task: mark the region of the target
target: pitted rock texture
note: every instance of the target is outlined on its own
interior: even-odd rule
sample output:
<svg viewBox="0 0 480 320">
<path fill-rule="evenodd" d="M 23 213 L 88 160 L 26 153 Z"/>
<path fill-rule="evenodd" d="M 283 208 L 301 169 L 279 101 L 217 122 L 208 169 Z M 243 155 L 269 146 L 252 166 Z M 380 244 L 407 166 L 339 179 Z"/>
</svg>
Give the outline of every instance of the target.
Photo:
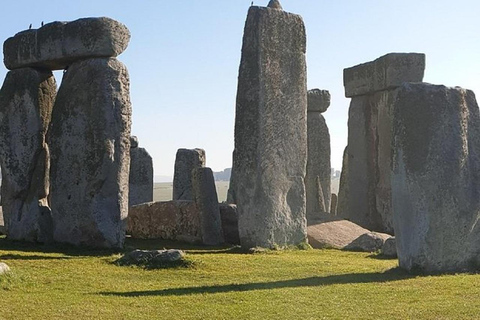
<svg viewBox="0 0 480 320">
<path fill-rule="evenodd" d="M 330 208 L 331 186 L 330 136 L 328 128 L 323 115 L 319 112 L 309 112 L 307 113 L 308 145 L 308 158 L 306 170 L 305 184 L 306 190 L 306 206 L 307 220 L 322 212 L 329 212 Z"/>
<path fill-rule="evenodd" d="M 52 116 L 52 122 L 48 135 L 51 154 L 51 191 L 50 198 L 54 223 L 54 241 L 97 247 L 112 247 L 119 248 L 123 246 L 125 235 L 125 221 L 128 211 L 128 188 L 130 151 L 131 106 L 129 92 L 129 78 L 127 70 L 123 64 L 114 58 L 100 58 L 81 61 L 72 65 L 64 75 L 57 97 Z"/>
<path fill-rule="evenodd" d="M 195 148 L 197 149 L 178 149 L 176 156 L 173 183 L 173 193 L 172 200 L 194 200 L 192 180 L 192 170 L 196 168 L 205 167 L 206 157 L 204 149 Z"/>
<path fill-rule="evenodd" d="M 312 89 L 308 90 L 307 97 L 308 102 L 307 104 L 307 108 L 308 112 L 318 112 L 322 113 L 326 111 L 330 105 L 331 98 L 330 94 L 328 90 Z"/>
<path fill-rule="evenodd" d="M 280 0 L 270 0 L 267 6 L 270 8 L 283 10 L 283 9 L 279 1 Z"/>
<path fill-rule="evenodd" d="M 351 97 L 370 94 L 378 91 L 394 89 L 406 82 L 422 82 L 425 68 L 425 54 L 417 53 L 389 53 L 373 61 L 362 64 L 352 67 L 344 69 L 344 75 L 345 97 Z"/>
<path fill-rule="evenodd" d="M 145 148 L 138 148 L 138 143 L 136 148 L 130 148 L 130 162 L 129 185 L 129 206 L 130 206 L 153 201 L 154 175 L 152 158 L 146 150 Z"/>
<path fill-rule="evenodd" d="M 245 25 L 237 95 L 235 127 L 235 147 L 232 174 L 234 190 L 231 192 L 236 203 L 239 217 L 239 233 L 242 247 L 269 247 L 299 244 L 306 240 L 305 188 L 304 181 L 307 158 L 307 125 L 306 120 L 307 98 L 305 53 L 306 45 L 305 28 L 301 16 L 270 8 L 258 7 L 250 7 Z"/>
<path fill-rule="evenodd" d="M 157 202 L 153 202 L 134 206 L 129 209 L 127 231 L 133 238 L 146 239 L 158 239 L 175 240 L 192 243 L 202 243 L 199 212 L 194 201 L 180 201 Z"/>
<path fill-rule="evenodd" d="M 222 228 L 222 223 L 220 215 L 218 199 L 212 170 L 208 168 L 201 167 L 192 169 L 192 179 L 194 199 L 199 213 L 202 238 L 203 244 L 210 245 L 218 245 L 224 243 L 224 240 Z"/>
<path fill-rule="evenodd" d="M 130 39 L 130 33 L 126 26 L 119 22 L 106 17 L 98 18 L 84 18 L 69 22 L 55 22 L 49 23 L 38 29 L 25 30 L 6 40 L 3 47 L 5 66 L 9 69 L 15 69 L 25 67 L 35 67 L 53 70 L 61 70 L 80 60 L 102 57 L 116 57 L 126 49 Z"/>
<path fill-rule="evenodd" d="M 426 272 L 445 272 L 478 271 L 480 267 L 480 227 L 478 223 L 480 208 L 480 115 L 474 92 L 457 87 L 451 89 L 442 85 L 421 84 L 404 84 L 398 91 L 394 111 L 392 147 L 394 151 L 391 182 L 397 252 L 400 267 L 409 270 L 418 270 Z"/>
<path fill-rule="evenodd" d="M 52 237 L 52 220 L 47 198 L 49 187 L 49 149 L 45 141 L 45 136 L 51 117 L 52 109 L 56 93 L 56 84 L 52 73 L 48 71 L 40 71 L 30 68 L 25 68 L 8 72 L 0 93 L 0 160 L 2 171 L 2 203 L 4 220 L 9 239 L 39 242 L 50 242 Z"/>
</svg>

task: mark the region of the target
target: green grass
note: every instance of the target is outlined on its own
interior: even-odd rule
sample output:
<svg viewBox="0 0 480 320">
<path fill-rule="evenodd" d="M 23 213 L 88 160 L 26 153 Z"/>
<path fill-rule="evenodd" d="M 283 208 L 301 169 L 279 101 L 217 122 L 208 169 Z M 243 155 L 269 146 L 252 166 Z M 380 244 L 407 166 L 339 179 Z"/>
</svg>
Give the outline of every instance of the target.
<svg viewBox="0 0 480 320">
<path fill-rule="evenodd" d="M 244 254 L 233 248 L 213 248 L 185 246 L 165 242 L 128 240 L 128 249 L 177 248 L 185 249 L 190 260 L 194 262 L 192 267 L 171 269 L 149 270 L 139 267 L 122 267 L 112 264 L 121 254 L 104 251 L 82 250 L 69 247 L 46 247 L 10 242 L 0 237 L 0 260 L 9 264 L 14 273 L 0 281 L 0 319 L 263 319 L 475 319 L 480 315 L 480 275 L 468 275 L 412 276 L 398 269 L 396 260 L 382 259 L 368 254 L 330 250 L 273 251 L 268 253 Z"/>
</svg>

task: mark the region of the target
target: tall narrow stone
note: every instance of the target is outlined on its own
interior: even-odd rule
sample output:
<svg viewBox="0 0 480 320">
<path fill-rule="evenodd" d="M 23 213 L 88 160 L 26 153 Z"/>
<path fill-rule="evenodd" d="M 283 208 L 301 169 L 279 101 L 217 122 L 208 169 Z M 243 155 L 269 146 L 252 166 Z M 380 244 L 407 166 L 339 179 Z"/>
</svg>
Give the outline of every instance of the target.
<svg viewBox="0 0 480 320">
<path fill-rule="evenodd" d="M 224 238 L 222 229 L 222 225 L 217 194 L 212 170 L 209 168 L 200 167 L 192 169 L 192 179 L 194 199 L 199 212 L 201 233 L 202 237 L 202 242 L 207 245 L 218 245 L 224 243 Z"/>
<path fill-rule="evenodd" d="M 178 149 L 176 155 L 173 185 L 173 200 L 194 200 L 192 180 L 192 170 L 201 167 L 205 167 L 206 157 L 204 149 L 195 148 L 197 149 Z"/>
<path fill-rule="evenodd" d="M 330 140 L 329 132 L 325 119 L 321 113 L 326 111 L 330 104 L 330 93 L 326 90 L 313 89 L 308 91 L 307 125 L 308 147 L 308 156 L 305 181 L 306 193 L 306 211 L 308 220 L 315 219 L 320 213 L 329 211 L 330 206 L 331 188 Z M 320 198 L 319 192 L 323 193 Z"/>
<path fill-rule="evenodd" d="M 425 65 L 425 55 L 414 53 L 391 53 L 370 62 L 349 68 L 344 70 L 344 77 L 345 95 L 352 98 L 349 111 L 348 130 L 348 145 L 344 160 L 339 194 L 337 214 L 368 229 L 382 232 L 393 233 L 393 217 L 391 205 L 390 171 L 392 150 L 390 145 L 392 116 L 391 110 L 396 94 L 395 90 L 405 82 L 422 82 Z"/>
<path fill-rule="evenodd" d="M 153 201 L 153 178 L 154 178 L 152 157 L 148 153 L 145 148 L 138 147 L 138 141 L 135 137 L 131 137 L 130 162 L 129 187 L 129 206 L 130 206 Z"/>
<path fill-rule="evenodd" d="M 48 71 L 41 71 L 30 68 L 24 68 L 8 72 L 0 93 L 0 160 L 2 171 L 2 184 L 1 193 L 4 219 L 9 239 L 44 242 L 50 241 L 52 237 L 52 220 L 47 198 L 49 186 L 48 174 L 49 170 L 49 150 L 45 140 L 45 135 L 50 122 L 51 114 L 56 92 L 56 84 L 52 73 Z"/>
<path fill-rule="evenodd" d="M 306 45 L 305 28 L 301 17 L 278 9 L 261 7 L 250 7 L 244 32 L 236 106 L 235 133 L 235 148 L 233 161 L 232 178 L 234 182 L 232 191 L 237 207 L 239 218 L 239 230 L 241 245 L 245 247 L 272 247 L 298 244 L 306 240 L 305 188 L 304 181 L 307 158 L 307 128 L 306 119 L 307 99 L 305 51 Z"/>
<path fill-rule="evenodd" d="M 457 87 L 451 88 L 423 83 L 405 84 L 399 89 L 394 107 L 392 147 L 394 151 L 391 183 L 397 251 L 400 267 L 410 270 L 437 272 L 478 271 L 480 267 L 480 183 L 480 119 L 479 108 L 473 92 Z"/>
<path fill-rule="evenodd" d="M 54 225 L 54 240 L 73 244 L 100 247 L 123 247 L 125 235 L 125 221 L 128 209 L 128 189 L 130 150 L 131 107 L 129 93 L 129 79 L 126 67 L 114 58 L 96 58 L 82 61 L 72 64 L 64 75 L 58 94 L 52 116 L 52 121 L 48 135 L 51 153 L 51 202 Z"/>
</svg>

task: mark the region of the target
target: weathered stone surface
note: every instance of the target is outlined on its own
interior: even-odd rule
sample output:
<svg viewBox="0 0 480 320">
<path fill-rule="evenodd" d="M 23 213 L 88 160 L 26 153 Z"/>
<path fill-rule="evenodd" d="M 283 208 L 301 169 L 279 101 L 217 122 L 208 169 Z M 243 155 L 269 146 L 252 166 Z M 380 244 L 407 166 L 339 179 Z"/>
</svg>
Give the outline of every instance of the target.
<svg viewBox="0 0 480 320">
<path fill-rule="evenodd" d="M 220 203 L 219 206 L 223 232 L 224 238 L 226 243 L 237 245 L 240 245 L 240 241 L 238 227 L 238 219 L 237 206 L 234 204 L 230 204 Z"/>
<path fill-rule="evenodd" d="M 148 239 L 158 239 L 175 240 L 193 243 L 202 243 L 199 212 L 194 201 L 176 201 L 158 202 L 152 202 L 130 207 L 128 217 L 128 224 L 127 231 L 133 238 Z"/>
<path fill-rule="evenodd" d="M 38 29 L 25 30 L 6 40 L 3 47 L 5 66 L 9 69 L 15 69 L 25 67 L 35 67 L 53 70 L 61 70 L 80 60 L 99 57 L 116 57 L 126 49 L 130 39 L 130 33 L 126 26 L 110 18 L 103 17 L 99 18 L 84 18 L 69 22 L 55 22 L 49 23 Z"/>
<path fill-rule="evenodd" d="M 309 112 L 318 112 L 322 113 L 326 111 L 330 105 L 330 101 L 331 99 L 330 94 L 328 90 L 312 89 L 308 90 L 307 97 L 307 102 L 308 100 L 307 107 L 308 105 L 307 110 Z"/>
<path fill-rule="evenodd" d="M 197 149 L 178 149 L 176 156 L 173 183 L 173 200 L 193 200 L 192 171 L 194 168 L 205 167 L 206 157 L 204 149 L 195 148 Z"/>
<path fill-rule="evenodd" d="M 30 241 L 47 242 L 52 239 L 52 220 L 47 198 L 49 185 L 48 173 L 49 167 L 49 150 L 45 140 L 45 135 L 50 122 L 51 114 L 56 92 L 56 85 L 55 80 L 51 72 L 37 70 L 30 68 L 26 68 L 8 72 L 0 93 L 0 160 L 2 171 L 2 205 L 5 224 L 9 239 Z"/>
<path fill-rule="evenodd" d="M 138 265 L 153 266 L 165 264 L 174 263 L 183 260 L 186 254 L 181 250 L 176 249 L 152 250 L 141 250 L 137 249 L 126 254 L 122 257 L 115 261 L 116 264 L 121 265 Z"/>
<path fill-rule="evenodd" d="M 3 217 L 2 207 L 0 207 L 0 235 L 2 235 L 6 234 L 6 230 Z"/>
<path fill-rule="evenodd" d="M 320 218 L 315 221 L 309 221 L 308 231 L 308 243 L 314 248 L 328 248 L 343 249 L 356 239 L 362 235 L 370 231 L 352 222 L 345 220 L 326 214 L 322 214 Z"/>
<path fill-rule="evenodd" d="M 62 84 L 59 90 L 52 115 L 52 122 L 48 134 L 51 156 L 51 193 L 50 198 L 55 229 L 54 240 L 73 244 L 100 247 L 122 247 L 125 235 L 125 221 L 128 210 L 128 182 L 129 176 L 131 109 L 129 94 L 129 80 L 128 73 L 124 65 L 114 58 L 99 58 L 82 61 L 71 65 L 63 77 Z"/>
<path fill-rule="evenodd" d="M 392 236 L 384 233 L 372 232 L 368 232 L 363 234 L 346 246 L 344 249 L 349 250 L 356 251 L 369 252 L 373 252 L 381 250 L 386 240 Z"/>
<path fill-rule="evenodd" d="M 420 53 L 390 53 L 372 61 L 352 67 L 344 69 L 344 75 L 345 97 L 352 97 L 369 94 L 384 90 L 393 89 L 400 86 L 404 82 L 422 82 L 425 68 L 425 55 Z"/>
<path fill-rule="evenodd" d="M 311 219 L 317 214 L 321 212 L 328 212 L 330 208 L 331 186 L 330 135 L 324 118 L 322 114 L 318 112 L 307 112 L 308 146 L 308 158 L 306 170 L 305 184 L 306 192 L 306 209 L 307 219 Z"/>
<path fill-rule="evenodd" d="M 480 267 L 480 227 L 478 223 L 480 208 L 480 118 L 478 105 L 473 92 L 458 87 L 450 88 L 443 86 L 422 83 L 420 84 L 405 84 L 399 89 L 394 107 L 393 137 L 392 144 L 394 150 L 391 182 L 397 252 L 400 267 L 410 270 L 422 270 L 426 272 L 445 272 L 478 271 Z"/>
<path fill-rule="evenodd" d="M 304 24 L 300 16 L 271 8 L 257 7 L 250 7 L 245 27 L 244 34 L 237 95 L 235 127 L 235 148 L 232 173 L 234 181 L 233 190 L 239 217 L 239 230 L 242 247 L 268 247 L 298 244 L 306 240 L 305 195 L 304 181 L 307 157 L 307 131 L 306 118 L 307 100 L 305 55 L 306 41 Z"/>
<path fill-rule="evenodd" d="M 192 171 L 192 179 L 194 199 L 199 212 L 201 233 L 203 244 L 210 245 L 218 245 L 224 243 L 224 239 L 223 234 L 217 194 L 212 170 L 209 168 L 194 168 Z"/>
<path fill-rule="evenodd" d="M 382 255 L 389 257 L 396 258 L 397 256 L 396 244 L 395 237 L 391 237 L 387 239 L 386 239 L 381 250 Z"/>
<path fill-rule="evenodd" d="M 11 270 L 7 264 L 2 262 L 0 262 L 0 275 L 2 275 L 10 272 Z"/>
<path fill-rule="evenodd" d="M 338 198 L 336 194 L 331 194 L 331 199 L 330 214 L 332 215 L 336 215 L 337 213 L 337 204 Z"/>
<path fill-rule="evenodd" d="M 145 148 L 138 148 L 138 144 L 137 147 L 130 149 L 130 163 L 129 186 L 129 206 L 136 205 L 142 203 L 153 201 L 154 174 L 153 169 L 153 163 L 152 158 L 146 150 Z"/>
</svg>

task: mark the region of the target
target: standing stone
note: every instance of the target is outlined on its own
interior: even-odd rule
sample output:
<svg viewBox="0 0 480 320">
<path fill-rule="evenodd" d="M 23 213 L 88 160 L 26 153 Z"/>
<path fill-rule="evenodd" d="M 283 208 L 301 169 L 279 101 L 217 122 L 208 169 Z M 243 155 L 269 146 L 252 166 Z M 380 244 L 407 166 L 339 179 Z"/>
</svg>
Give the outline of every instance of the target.
<svg viewBox="0 0 480 320">
<path fill-rule="evenodd" d="M 205 167 L 206 157 L 204 149 L 195 148 L 197 149 L 178 149 L 176 156 L 174 173 L 173 188 L 173 200 L 192 200 L 194 199 L 192 183 L 192 170 L 201 167 Z"/>
<path fill-rule="evenodd" d="M 54 240 L 79 245 L 119 248 L 123 246 L 125 235 L 125 221 L 128 210 L 128 189 L 130 150 L 131 107 L 129 93 L 129 77 L 126 67 L 114 58 L 98 58 L 78 62 L 71 65 L 63 77 L 52 115 L 52 122 L 48 135 L 51 154 L 51 202 L 54 225 Z"/>
<path fill-rule="evenodd" d="M 2 182 L 1 193 L 5 225 L 9 239 L 30 241 L 49 242 L 52 237 L 52 220 L 47 198 L 49 186 L 49 150 L 45 140 L 45 135 L 51 118 L 51 114 L 56 92 L 56 84 L 52 73 L 48 71 L 41 71 L 30 68 L 24 68 L 8 72 L 0 93 L 0 161 L 2 170 Z"/>
<path fill-rule="evenodd" d="M 129 189 L 129 206 L 130 206 L 153 201 L 153 178 L 154 178 L 152 157 L 148 153 L 145 148 L 138 148 L 138 139 L 135 137 L 131 137 L 130 160 Z"/>
<path fill-rule="evenodd" d="M 222 228 L 222 223 L 220 215 L 218 199 L 212 169 L 201 167 L 192 169 L 192 179 L 194 199 L 198 209 L 200 218 L 200 223 L 202 238 L 202 242 L 207 245 L 218 245 L 224 243 L 224 240 Z"/>
<path fill-rule="evenodd" d="M 427 272 L 445 272 L 478 271 L 480 267 L 480 226 L 478 222 L 480 209 L 480 118 L 479 109 L 473 92 L 458 87 L 450 88 L 444 86 L 420 83 L 416 84 L 404 84 L 398 91 L 394 111 L 392 148 L 394 152 L 391 183 L 397 251 L 400 267 L 410 270 L 417 270 Z"/>
<path fill-rule="evenodd" d="M 235 245 L 240 245 L 240 242 L 238 228 L 238 219 L 237 206 L 234 204 L 220 203 L 219 206 L 222 223 L 222 228 L 225 241 L 227 243 Z"/>
<path fill-rule="evenodd" d="M 390 172 L 392 151 L 390 142 L 391 138 L 392 106 L 395 100 L 397 88 L 405 82 L 421 82 L 423 77 L 425 65 L 425 55 L 414 53 L 391 53 L 370 62 L 349 68 L 344 70 L 345 95 L 352 98 L 349 111 L 348 130 L 348 147 L 345 155 L 339 194 L 338 214 L 342 217 L 352 221 L 368 229 L 393 234 L 393 216 L 391 204 Z"/>
<path fill-rule="evenodd" d="M 329 211 L 330 205 L 331 186 L 330 139 L 329 131 L 324 118 L 321 113 L 326 111 L 330 103 L 330 93 L 326 90 L 313 89 L 308 91 L 307 125 L 308 147 L 308 156 L 305 181 L 306 195 L 306 211 L 308 220 L 314 219 L 321 213 Z"/>
<path fill-rule="evenodd" d="M 332 215 L 336 215 L 337 213 L 337 195 L 335 194 L 331 194 L 331 203 L 330 212 Z"/>
<path fill-rule="evenodd" d="M 239 218 L 239 230 L 241 245 L 245 247 L 267 247 L 295 245 L 306 241 L 306 201 L 304 180 L 307 160 L 307 128 L 306 117 L 307 101 L 305 53 L 306 41 L 304 24 L 300 16 L 277 9 L 253 6 L 249 8 L 244 34 L 237 95 L 235 127 L 235 147 L 232 172 L 233 186 L 233 194 L 236 201 Z"/>
</svg>

